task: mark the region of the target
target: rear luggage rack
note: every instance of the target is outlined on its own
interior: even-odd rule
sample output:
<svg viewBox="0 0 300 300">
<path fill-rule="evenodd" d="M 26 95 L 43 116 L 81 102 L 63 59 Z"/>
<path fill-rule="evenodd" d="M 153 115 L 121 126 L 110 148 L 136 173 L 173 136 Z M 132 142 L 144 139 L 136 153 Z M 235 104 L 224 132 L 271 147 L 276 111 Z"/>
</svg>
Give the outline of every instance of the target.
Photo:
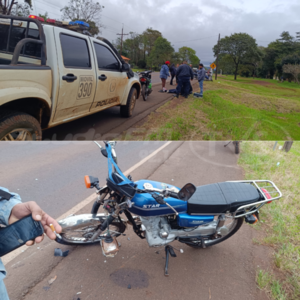
<svg viewBox="0 0 300 300">
<path fill-rule="evenodd" d="M 258 201 L 254 203 L 249 204 L 238 207 L 234 214 L 234 218 L 237 218 L 253 214 L 259 210 L 260 208 L 266 204 L 279 199 L 283 196 L 281 192 L 273 182 L 268 180 L 242 180 L 240 181 L 228 181 L 230 182 L 234 182 L 245 183 L 253 185 L 260 193 L 264 200 Z"/>
</svg>

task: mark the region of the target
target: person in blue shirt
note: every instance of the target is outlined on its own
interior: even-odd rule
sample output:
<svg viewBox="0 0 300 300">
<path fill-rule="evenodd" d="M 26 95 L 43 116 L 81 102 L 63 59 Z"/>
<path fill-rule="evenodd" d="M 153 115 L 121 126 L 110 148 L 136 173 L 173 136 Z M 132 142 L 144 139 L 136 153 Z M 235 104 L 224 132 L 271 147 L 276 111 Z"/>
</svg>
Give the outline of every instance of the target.
<svg viewBox="0 0 300 300">
<path fill-rule="evenodd" d="M 204 64 L 199 64 L 199 69 L 197 73 L 197 78 L 199 83 L 200 91 L 201 89 L 200 93 L 200 97 L 203 97 L 203 82 L 206 76 L 206 71 L 203 65 Z"/>
<path fill-rule="evenodd" d="M 162 65 L 160 72 L 160 76 L 162 83 L 162 91 L 165 92 L 167 91 L 165 87 L 166 83 L 166 79 L 170 76 L 169 69 L 170 62 L 168 61 L 166 61 L 165 64 Z"/>
<path fill-rule="evenodd" d="M 191 85 L 190 81 L 193 80 L 194 76 L 193 72 L 190 66 L 188 64 L 187 66 L 187 61 L 183 61 L 183 64 L 178 67 L 176 73 L 177 89 L 176 87 L 177 92 L 177 96 L 176 97 L 178 98 L 180 93 L 187 99 L 190 92 Z"/>
<path fill-rule="evenodd" d="M 50 239 L 55 240 L 56 236 L 48 225 L 53 224 L 55 228 L 57 233 L 61 233 L 61 226 L 52 218 L 48 215 L 33 201 L 22 203 L 20 196 L 18 194 L 9 192 L 7 188 L 0 187 L 0 192 L 3 191 L 10 194 L 9 200 L 8 200 L 0 195 L 0 224 L 7 226 L 31 214 L 34 220 L 41 222 L 44 228 L 44 232 Z M 0 299 L 3 300 L 9 300 L 9 299 L 3 280 L 6 275 L 6 270 L 0 258 Z M 28 241 L 25 245 L 30 246 L 36 243 L 40 243 L 44 239 L 44 235 L 39 237 L 38 237 L 33 241 Z M 1 238 L 1 226 L 0 228 L 0 240 Z"/>
</svg>

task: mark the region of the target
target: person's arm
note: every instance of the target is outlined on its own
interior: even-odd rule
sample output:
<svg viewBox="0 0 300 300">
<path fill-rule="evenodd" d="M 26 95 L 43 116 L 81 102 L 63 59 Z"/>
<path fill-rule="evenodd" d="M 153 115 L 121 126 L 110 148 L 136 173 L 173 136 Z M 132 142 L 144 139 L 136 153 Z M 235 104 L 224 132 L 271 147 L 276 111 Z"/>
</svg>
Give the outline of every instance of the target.
<svg viewBox="0 0 300 300">
<path fill-rule="evenodd" d="M 38 205 L 36 202 L 31 201 L 23 203 L 22 204 L 21 199 L 18 194 L 9 192 L 9 190 L 1 187 L 1 189 L 8 193 L 9 193 L 13 196 L 8 200 L 0 200 L 0 223 L 5 225 L 9 225 L 31 214 L 34 220 L 41 222 L 44 228 L 45 233 L 50 239 L 55 240 L 56 236 L 48 225 L 53 224 L 57 233 L 61 233 L 61 226 L 57 222 L 57 221 L 44 212 Z M 42 241 L 45 235 L 38 237 L 33 241 L 28 241 L 25 245 L 29 246 L 35 243 L 34 242 L 38 243 Z"/>
<path fill-rule="evenodd" d="M 9 225 L 9 218 L 11 214 L 11 212 L 14 206 L 21 203 L 21 199 L 19 195 L 18 194 L 9 192 L 9 190 L 5 188 L 1 187 L 0 186 L 0 190 L 2 190 L 5 192 L 9 193 L 11 196 L 12 197 L 8 200 L 6 199 L 2 199 L 0 202 L 0 223 L 1 223 L 6 226 Z"/>
</svg>

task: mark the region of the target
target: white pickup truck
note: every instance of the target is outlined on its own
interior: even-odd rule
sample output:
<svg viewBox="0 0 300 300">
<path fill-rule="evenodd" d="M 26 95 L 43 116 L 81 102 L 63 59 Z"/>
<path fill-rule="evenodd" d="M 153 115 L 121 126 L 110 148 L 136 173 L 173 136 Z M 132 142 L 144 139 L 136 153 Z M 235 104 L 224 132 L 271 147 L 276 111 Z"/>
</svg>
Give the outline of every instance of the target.
<svg viewBox="0 0 300 300">
<path fill-rule="evenodd" d="M 0 140 L 42 140 L 42 130 L 95 113 L 113 106 L 120 106 L 120 113 L 122 117 L 131 117 L 141 90 L 138 75 L 134 74 L 116 50 L 107 40 L 100 38 L 94 38 L 75 29 L 82 29 L 82 25 L 64 26 L 51 25 L 40 21 L 34 15 L 29 18 L 0 15 Z"/>
</svg>

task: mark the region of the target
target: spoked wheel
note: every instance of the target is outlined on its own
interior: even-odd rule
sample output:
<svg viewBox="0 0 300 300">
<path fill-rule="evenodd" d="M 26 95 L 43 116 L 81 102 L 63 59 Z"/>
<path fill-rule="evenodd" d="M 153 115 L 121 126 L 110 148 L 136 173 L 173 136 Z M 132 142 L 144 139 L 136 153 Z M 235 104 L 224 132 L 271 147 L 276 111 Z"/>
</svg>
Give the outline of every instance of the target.
<svg viewBox="0 0 300 300">
<path fill-rule="evenodd" d="M 142 96 L 144 101 L 146 101 L 148 97 L 148 90 L 145 84 L 144 84 L 142 88 Z"/>
<path fill-rule="evenodd" d="M 108 231 L 108 230 L 106 230 L 97 238 L 92 242 L 90 239 L 93 235 L 99 228 L 100 225 L 92 225 L 88 226 L 84 225 L 82 227 L 78 227 L 78 225 L 73 231 L 72 229 L 67 231 L 60 234 L 62 238 L 62 239 L 55 240 L 59 243 L 69 245 L 80 245 L 95 244 L 97 243 L 107 235 Z M 109 232 L 112 237 L 117 237 L 119 236 L 125 231 L 126 227 L 123 222 L 116 221 L 114 222 L 113 222 L 109 225 Z"/>
<path fill-rule="evenodd" d="M 230 215 L 226 215 L 226 220 L 224 226 L 228 229 L 228 233 L 227 234 L 222 236 L 217 234 L 212 236 L 203 237 L 203 240 L 205 244 L 205 247 L 213 246 L 214 245 L 222 242 L 234 235 L 241 227 L 243 223 L 244 219 L 245 218 L 239 218 L 235 219 Z M 185 239 L 180 241 L 191 247 L 196 248 L 203 248 L 202 241 L 201 239 L 196 238 L 193 238 L 189 239 Z"/>
</svg>

